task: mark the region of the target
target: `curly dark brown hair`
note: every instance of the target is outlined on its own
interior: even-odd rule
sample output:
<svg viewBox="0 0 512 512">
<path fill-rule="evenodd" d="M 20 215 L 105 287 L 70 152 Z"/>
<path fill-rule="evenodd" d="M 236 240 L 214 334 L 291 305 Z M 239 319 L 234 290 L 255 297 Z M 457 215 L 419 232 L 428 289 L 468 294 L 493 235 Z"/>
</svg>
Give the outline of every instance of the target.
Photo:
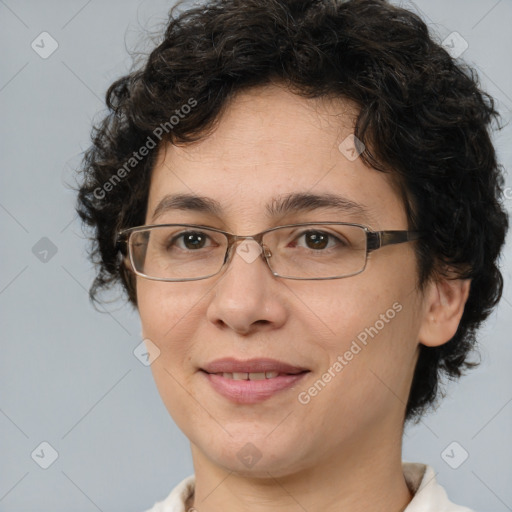
<svg viewBox="0 0 512 512">
<path fill-rule="evenodd" d="M 406 420 L 418 420 L 442 393 L 439 385 L 442 375 L 455 379 L 477 363 L 469 359 L 476 344 L 476 331 L 499 301 L 504 284 L 497 263 L 508 227 L 508 218 L 502 205 L 503 177 L 490 136 L 491 127 L 500 120 L 492 98 L 481 90 L 475 71 L 453 58 L 430 36 L 426 24 L 415 14 L 381 0 L 214 0 L 180 13 L 171 9 L 163 40 L 151 53 L 142 66 L 111 84 L 105 97 L 109 112 L 93 129 L 91 147 L 85 152 L 80 178 L 77 210 L 86 227 L 94 231 L 89 255 L 99 271 L 89 293 L 93 302 L 98 300 L 98 293 L 120 281 L 132 305 L 137 305 L 133 276 L 121 266 L 122 254 L 116 243 L 117 230 L 144 224 L 151 171 L 157 151 L 137 152 L 150 142 L 188 143 L 208 136 L 231 98 L 247 88 L 273 83 L 283 84 L 296 94 L 308 98 L 331 96 L 353 101 L 359 108 L 354 134 L 367 148 L 361 156 L 365 163 L 383 172 L 392 172 L 400 182 L 410 229 L 425 231 L 427 235 L 417 243 L 418 285 L 422 290 L 426 282 L 454 270 L 458 278 L 472 278 L 471 289 L 458 330 L 447 344 L 433 348 L 421 345 L 406 411 Z"/>
</svg>

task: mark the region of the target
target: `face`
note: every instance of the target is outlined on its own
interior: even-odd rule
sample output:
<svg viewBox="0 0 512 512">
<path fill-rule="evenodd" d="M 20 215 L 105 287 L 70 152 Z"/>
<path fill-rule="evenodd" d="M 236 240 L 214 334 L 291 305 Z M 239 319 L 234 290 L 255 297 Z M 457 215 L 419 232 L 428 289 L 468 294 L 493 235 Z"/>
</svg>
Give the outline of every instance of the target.
<svg viewBox="0 0 512 512">
<path fill-rule="evenodd" d="M 173 419 L 190 440 L 195 456 L 225 469 L 242 473 L 284 475 L 305 470 L 357 447 L 359 457 L 370 454 L 383 437 L 398 442 L 418 349 L 418 333 L 423 312 L 422 297 L 416 288 L 417 270 L 412 243 L 387 246 L 371 254 L 364 272 L 348 278 L 319 281 L 283 279 L 273 276 L 262 257 L 248 262 L 235 251 L 229 265 L 214 277 L 190 282 L 159 282 L 137 277 L 136 288 L 143 335 L 159 348 L 160 354 L 151 367 L 161 397 Z M 303 99 L 274 85 L 239 94 L 225 111 L 214 131 L 200 142 L 178 147 L 169 145 L 161 150 L 151 178 L 146 224 L 182 223 L 206 225 L 240 235 L 251 235 L 278 225 L 306 222 L 344 221 L 363 224 L 374 230 L 407 230 L 407 220 L 400 196 L 389 175 L 366 167 L 353 153 L 340 151 L 339 146 L 353 131 L 355 109 L 343 101 Z M 223 395 L 203 368 L 221 358 L 233 358 L 242 362 L 263 358 L 276 360 L 307 371 L 289 378 L 287 385 L 262 399 L 245 401 Z M 293 193 L 334 194 L 365 208 L 343 211 L 325 207 L 267 215 L 266 205 Z M 222 209 L 215 214 L 187 208 L 161 210 L 156 217 L 154 211 L 167 194 L 192 194 L 216 200 Z M 249 452 L 260 458 L 252 467 L 243 459 Z"/>
</svg>

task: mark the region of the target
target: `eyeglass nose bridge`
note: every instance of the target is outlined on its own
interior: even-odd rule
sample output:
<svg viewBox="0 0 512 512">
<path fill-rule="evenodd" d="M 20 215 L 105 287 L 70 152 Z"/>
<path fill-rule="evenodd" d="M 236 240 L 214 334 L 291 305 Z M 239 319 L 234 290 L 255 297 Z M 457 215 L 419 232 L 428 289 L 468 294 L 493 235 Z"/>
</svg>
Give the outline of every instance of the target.
<svg viewBox="0 0 512 512">
<path fill-rule="evenodd" d="M 233 250 L 234 246 L 238 244 L 238 242 L 248 240 L 252 240 L 257 243 L 261 247 L 261 251 L 259 255 L 267 264 L 272 273 L 274 273 L 269 263 L 268 258 L 272 257 L 272 253 L 267 245 L 263 244 L 263 236 L 264 232 L 259 234 L 250 236 L 234 235 L 228 235 L 228 244 L 224 261 L 223 266 L 230 262 L 233 256 Z"/>
</svg>

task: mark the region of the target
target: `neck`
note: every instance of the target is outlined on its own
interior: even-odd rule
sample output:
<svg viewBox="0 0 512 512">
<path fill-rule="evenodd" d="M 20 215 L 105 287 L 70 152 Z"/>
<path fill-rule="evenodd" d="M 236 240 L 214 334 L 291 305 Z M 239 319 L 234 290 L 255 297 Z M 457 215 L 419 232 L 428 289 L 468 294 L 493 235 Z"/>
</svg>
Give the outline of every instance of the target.
<svg viewBox="0 0 512 512">
<path fill-rule="evenodd" d="M 364 512 L 379 510 L 403 511 L 412 499 L 402 471 L 401 452 L 401 437 L 391 442 L 382 443 L 383 435 L 381 427 L 380 436 L 368 435 L 366 444 L 354 439 L 348 440 L 332 451 L 329 457 L 319 461 L 315 459 L 315 464 L 292 473 L 278 476 L 270 468 L 258 477 L 241 475 L 212 463 L 195 445 L 191 445 L 194 463 L 196 482 L 194 495 L 187 504 L 186 511 L 192 506 L 199 512 L 222 512 L 234 510 L 238 512 L 265 512 L 277 510 L 284 512 L 295 512 L 299 510 L 321 510 L 325 512 Z M 379 440 L 372 443 L 368 439 Z"/>
</svg>

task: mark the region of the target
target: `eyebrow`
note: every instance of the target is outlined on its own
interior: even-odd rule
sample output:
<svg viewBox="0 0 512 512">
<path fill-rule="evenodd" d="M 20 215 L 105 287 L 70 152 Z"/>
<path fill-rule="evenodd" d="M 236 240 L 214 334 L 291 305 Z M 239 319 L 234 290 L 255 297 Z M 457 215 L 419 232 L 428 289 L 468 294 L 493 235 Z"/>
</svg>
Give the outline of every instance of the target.
<svg viewBox="0 0 512 512">
<path fill-rule="evenodd" d="M 266 216 L 271 218 L 288 214 L 307 212 L 323 208 L 342 213 L 361 216 L 373 221 L 373 218 L 365 206 L 338 195 L 327 193 L 316 194 L 315 193 L 298 193 L 288 194 L 274 198 L 266 205 Z M 162 214 L 172 210 L 195 211 L 221 217 L 223 213 L 223 206 L 213 198 L 186 193 L 164 196 L 153 211 L 153 221 Z"/>
</svg>

